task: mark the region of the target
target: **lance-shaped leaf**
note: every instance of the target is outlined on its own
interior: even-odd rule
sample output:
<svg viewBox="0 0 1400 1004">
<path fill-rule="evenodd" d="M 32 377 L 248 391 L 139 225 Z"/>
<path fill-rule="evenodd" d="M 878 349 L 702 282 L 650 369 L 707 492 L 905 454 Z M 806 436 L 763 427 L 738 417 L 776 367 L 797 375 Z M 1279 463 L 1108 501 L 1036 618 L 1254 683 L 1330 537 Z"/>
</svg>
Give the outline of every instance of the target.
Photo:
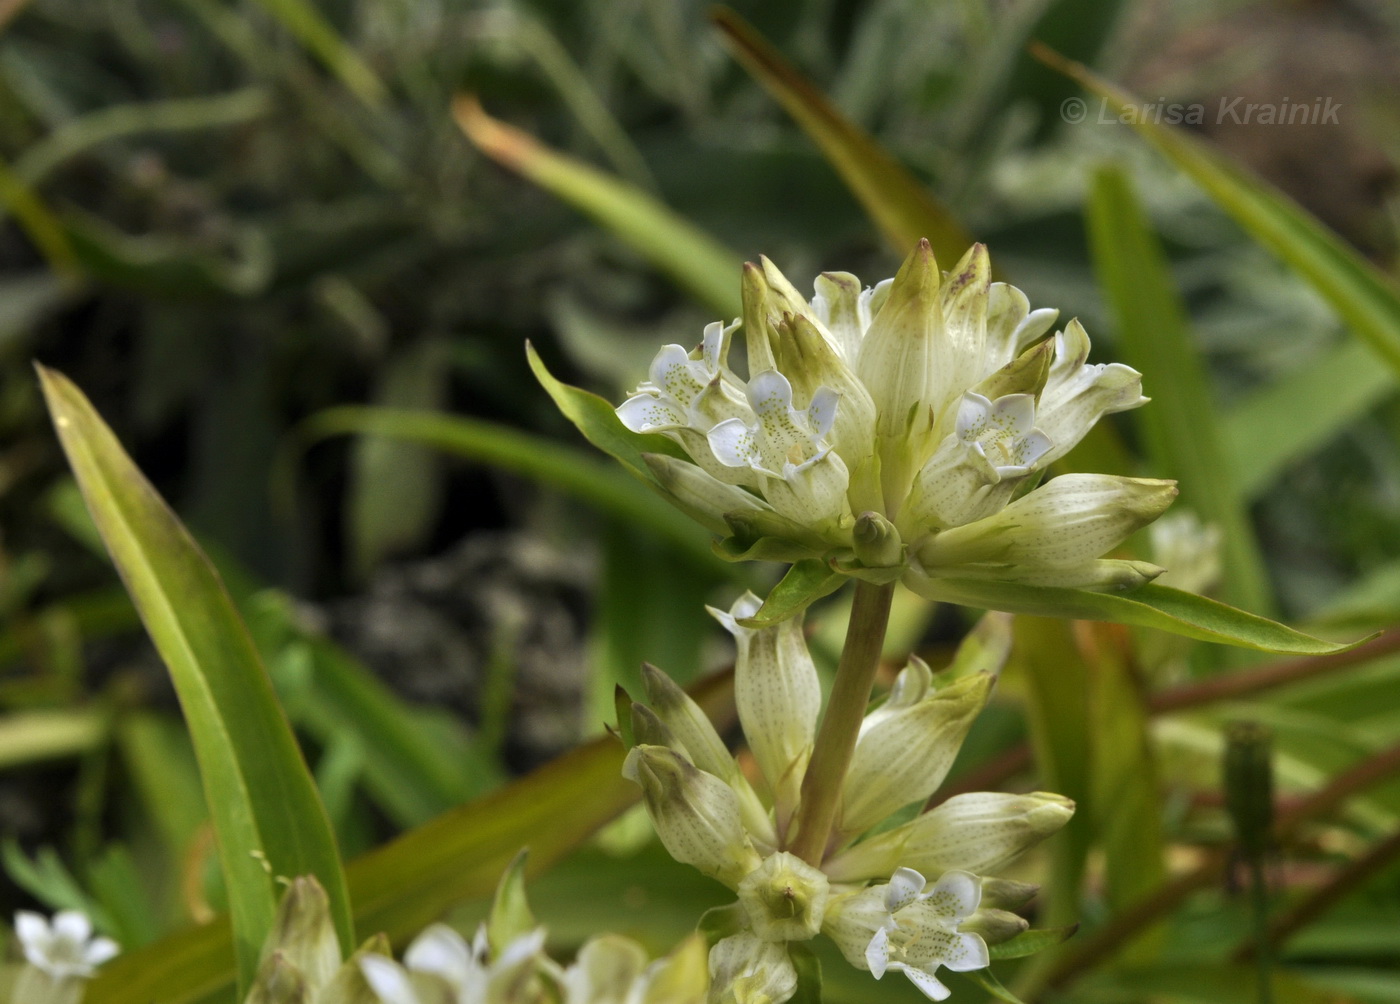
<svg viewBox="0 0 1400 1004">
<path fill-rule="evenodd" d="M 41 383 L 59 436 L 96 525 L 146 627 L 171 674 L 193 741 L 226 875 L 241 986 L 246 987 L 256 967 L 261 946 L 273 922 L 279 893 L 274 878 L 314 875 L 328 893 L 341 945 L 354 944 L 346 884 L 331 829 L 313 782 L 252 641 L 216 571 L 176 517 L 127 456 L 113 434 L 77 387 L 60 374 L 40 368 Z"/>
<path fill-rule="evenodd" d="M 1156 628 L 1199 640 L 1282 654 L 1318 655 L 1348 650 L 1369 639 L 1340 643 L 1324 641 L 1274 621 L 1198 595 L 1155 584 L 1144 585 L 1125 592 L 1094 592 L 1085 590 L 955 578 L 928 578 L 909 575 L 903 580 L 908 587 L 929 599 L 1015 613 L 1086 620 L 1107 621 Z"/>
<path fill-rule="evenodd" d="M 1134 414 L 1134 420 L 1144 432 L 1153 472 L 1179 479 L 1185 503 L 1198 511 L 1202 518 L 1221 527 L 1228 599 L 1249 608 L 1268 611 L 1272 604 L 1270 587 L 1239 486 L 1224 443 L 1210 379 L 1186 319 L 1185 307 L 1171 277 L 1165 255 L 1125 174 L 1120 169 L 1106 168 L 1097 173 L 1091 193 L 1088 218 L 1096 272 L 1111 307 L 1124 360 L 1146 374 L 1155 404 Z"/>
</svg>

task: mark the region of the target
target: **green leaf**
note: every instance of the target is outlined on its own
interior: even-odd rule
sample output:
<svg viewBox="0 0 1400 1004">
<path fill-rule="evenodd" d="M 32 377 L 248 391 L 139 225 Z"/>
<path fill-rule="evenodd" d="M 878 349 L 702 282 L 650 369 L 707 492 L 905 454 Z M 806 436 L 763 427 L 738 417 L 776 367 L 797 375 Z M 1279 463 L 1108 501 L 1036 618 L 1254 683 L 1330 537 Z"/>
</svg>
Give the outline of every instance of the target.
<svg viewBox="0 0 1400 1004">
<path fill-rule="evenodd" d="M 904 581 L 910 588 L 929 599 L 1015 613 L 1112 622 L 1156 628 L 1190 638 L 1249 649 L 1284 654 L 1316 655 L 1345 651 L 1369 639 L 1338 643 L 1321 640 L 1269 619 L 1242 611 L 1214 600 L 1153 583 L 1120 594 L 973 579 L 942 578 L 918 580 L 907 576 Z"/>
<path fill-rule="evenodd" d="M 338 33 L 326 18 L 319 6 L 307 0 L 260 0 L 261 5 L 292 35 L 354 94 L 371 107 L 382 105 L 387 97 L 385 86 L 373 69 Z"/>
<path fill-rule="evenodd" d="M 417 443 L 531 478 L 552 489 L 565 492 L 632 526 L 646 527 L 707 569 L 722 567 L 713 559 L 705 531 L 666 505 L 634 479 L 573 449 L 534 435 L 494 423 L 436 412 L 348 406 L 329 409 L 311 416 L 299 429 L 299 442 L 304 446 L 322 438 L 355 433 Z M 594 445 L 608 452 L 648 483 L 654 483 L 640 453 L 674 451 L 674 445 L 660 437 L 633 434 L 618 422 L 611 406 L 596 395 L 554 380 L 531 350 L 531 365 L 560 408 Z M 288 481 L 285 463 L 278 477 L 284 486 Z"/>
<path fill-rule="evenodd" d="M 792 565 L 773 589 L 753 616 L 740 621 L 744 626 L 757 629 L 773 625 L 802 612 L 813 602 L 839 589 L 846 580 L 846 576 L 834 571 L 821 559 L 805 559 Z"/>
<path fill-rule="evenodd" d="M 1349 326 L 1396 370 L 1400 372 L 1400 291 L 1394 281 L 1286 195 L 1184 131 L 1152 121 L 1152 116 L 1133 115 L 1133 128 L 1201 186 L 1206 193 L 1252 237 L 1311 284 Z M 1032 48 L 1037 57 L 1103 98 L 1115 112 L 1143 107 L 1131 94 L 1100 78 L 1086 68 L 1041 46 Z"/>
<path fill-rule="evenodd" d="M 532 137 L 487 115 L 473 96 L 460 95 L 453 104 L 453 113 L 459 127 L 478 148 L 502 165 L 536 183 L 594 220 L 725 320 L 741 314 L 740 294 L 741 256 L 727 248 L 643 190 L 545 146 Z"/>
<path fill-rule="evenodd" d="M 155 644 L 170 671 L 196 750 L 229 891 L 240 987 L 250 981 L 277 906 L 276 876 L 315 875 L 329 893 L 342 946 L 354 943 L 348 896 L 330 826 L 304 761 L 250 637 L 217 573 L 183 526 L 133 464 L 82 393 L 62 375 L 40 368 L 41 383 L 59 436 L 102 537 Z"/>
<path fill-rule="evenodd" d="M 1162 812 L 1163 798 L 1141 682 L 1124 646 L 1122 631 L 1107 625 L 1084 624 L 1078 645 L 1088 666 L 1088 703 L 1092 758 L 1092 822 L 1103 853 L 1105 900 L 1113 910 L 1125 910 L 1156 890 L 1167 879 Z M 1135 963 L 1153 962 L 1162 942 L 1159 929 L 1148 936 L 1135 938 L 1124 954 Z"/>
<path fill-rule="evenodd" d="M 1371 345 L 1350 339 L 1251 394 L 1222 416 L 1221 431 L 1227 451 L 1227 462 L 1242 494 L 1256 498 L 1294 461 L 1318 449 L 1364 413 L 1396 392 L 1396 374 L 1380 363 Z"/>
<path fill-rule="evenodd" d="M 1024 1004 L 1024 1002 L 1003 985 L 990 969 L 980 969 L 959 974 L 972 982 L 989 994 L 996 1000 L 1013 1004 Z"/>
<path fill-rule="evenodd" d="M 1074 800 L 1077 809 L 1063 830 L 1048 844 L 1050 867 L 1042 921 L 1057 926 L 1073 923 L 1079 915 L 1083 877 L 1094 836 L 1094 818 L 1096 814 L 1094 776 L 1094 741 L 1088 696 L 1091 675 L 1072 634 L 1073 626 L 1065 621 L 1038 617 L 1019 617 L 1015 619 L 1013 647 L 1007 673 L 1023 673 L 1026 695 L 1026 717 L 1040 785 L 1046 790 L 1056 792 Z"/>
<path fill-rule="evenodd" d="M 734 56 L 815 142 L 884 235 L 889 245 L 901 257 L 909 253 L 921 238 L 928 238 L 938 259 L 950 266 L 960 258 L 973 241 L 946 206 L 942 205 L 917 178 L 863 130 L 840 113 L 820 91 L 785 60 L 780 52 L 732 9 L 717 6 L 711 16 Z"/>
<path fill-rule="evenodd" d="M 1060 928 L 1027 930 L 1005 942 L 989 946 L 989 953 L 992 960 L 1002 960 L 1026 957 L 1056 946 L 1066 941 L 1076 933 L 1079 925 L 1075 924 Z"/>
<path fill-rule="evenodd" d="M 435 729 L 423 711 L 409 705 L 338 645 L 301 627 L 287 598 L 271 593 L 257 595 L 247 610 L 251 627 L 270 665 L 279 668 L 301 667 L 301 674 L 275 673 L 277 685 L 297 723 L 325 746 L 340 738 L 352 739 L 363 749 L 365 788 L 399 825 L 415 826 L 475 795 L 498 778 L 498 769 L 474 751 L 460 728 Z"/>
<path fill-rule="evenodd" d="M 637 800 L 639 789 L 619 776 L 624 750 L 612 737 L 604 737 L 568 753 L 523 779 L 447 813 L 350 863 L 346 871 L 358 929 L 383 933 L 401 943 L 462 901 L 491 895 L 505 869 L 522 847 L 530 847 L 529 875 L 544 870 Z M 234 975 L 226 917 L 207 925 L 181 931 L 139 951 L 123 954 L 104 967 L 88 989 L 84 1004 L 198 1004 L 211 994 L 228 989 Z"/>
<path fill-rule="evenodd" d="M 1188 326 L 1185 309 L 1171 277 L 1166 258 L 1122 169 L 1107 167 L 1096 175 L 1087 207 L 1095 268 L 1112 309 L 1121 353 L 1126 361 L 1142 372 L 1154 401 L 1133 415 L 1144 431 L 1153 474 L 1180 480 L 1181 502 L 1221 528 L 1226 595 L 1232 602 L 1251 609 L 1268 610 L 1273 606 L 1268 580 L 1241 493 L 1229 463 L 1220 431 L 1210 380 Z"/>
<path fill-rule="evenodd" d="M 382 559 L 420 544 L 428 537 L 438 517 L 443 494 L 440 458 L 424 445 L 380 436 L 365 436 L 353 443 L 345 519 L 354 568 L 359 575 L 367 575 Z M 429 412 L 444 406 L 446 389 L 445 345 L 430 339 L 394 357 L 386 366 L 375 390 L 375 406 Z"/>
</svg>

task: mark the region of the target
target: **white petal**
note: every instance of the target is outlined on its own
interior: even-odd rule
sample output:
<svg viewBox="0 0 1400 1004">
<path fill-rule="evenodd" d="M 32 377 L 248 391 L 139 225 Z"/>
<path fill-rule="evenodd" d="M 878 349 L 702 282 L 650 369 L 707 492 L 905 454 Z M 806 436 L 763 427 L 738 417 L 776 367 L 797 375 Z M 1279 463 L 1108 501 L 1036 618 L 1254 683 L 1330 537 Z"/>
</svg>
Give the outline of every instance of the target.
<svg viewBox="0 0 1400 1004">
<path fill-rule="evenodd" d="M 478 964 L 462 935 L 442 924 L 433 924 L 416 938 L 404 954 L 405 965 L 412 970 L 440 975 L 459 988 L 467 981 L 471 972 Z"/>
<path fill-rule="evenodd" d="M 640 393 L 624 401 L 616 410 L 619 420 L 632 432 L 640 433 L 682 427 L 688 424 L 688 416 L 673 402 L 651 393 Z"/>
<path fill-rule="evenodd" d="M 953 871 L 943 875 L 921 898 L 937 915 L 951 923 L 959 922 L 974 913 L 981 900 L 981 881 L 975 876 L 967 872 Z"/>
<path fill-rule="evenodd" d="M 877 980 L 882 978 L 886 971 L 889 964 L 889 931 L 882 927 L 875 932 L 865 953 L 865 960 L 871 972 Z"/>
<path fill-rule="evenodd" d="M 360 970 L 371 989 L 383 1004 L 419 1004 L 417 996 L 413 991 L 407 971 L 392 959 L 374 954 L 368 954 L 359 959 Z"/>
<path fill-rule="evenodd" d="M 808 409 L 808 419 L 814 435 L 818 437 L 826 437 L 835 421 L 840 394 L 828 387 L 820 387 L 813 396 Z"/>
<path fill-rule="evenodd" d="M 990 963 L 989 950 L 984 940 L 978 934 L 958 932 L 953 937 L 954 943 L 942 961 L 943 965 L 954 972 L 966 972 L 986 968 Z"/>
<path fill-rule="evenodd" d="M 703 386 L 692 369 L 689 354 L 682 346 L 671 344 L 663 347 L 652 362 L 649 373 L 651 383 L 665 395 L 671 397 L 685 408 Z"/>
<path fill-rule="evenodd" d="M 83 953 L 83 961 L 88 967 L 95 968 L 118 955 L 121 947 L 114 940 L 104 937 L 99 937 L 94 939 L 88 944 Z"/>
<path fill-rule="evenodd" d="M 916 901 L 926 885 L 926 880 L 920 872 L 906 867 L 900 867 L 892 875 L 886 893 L 886 907 L 891 914 Z"/>
<path fill-rule="evenodd" d="M 947 999 L 952 992 L 930 972 L 909 966 L 900 965 L 899 967 L 910 981 L 931 1000 L 940 1001 Z"/>
<path fill-rule="evenodd" d="M 92 924 L 88 917 L 80 911 L 72 910 L 64 910 L 55 916 L 52 923 L 52 932 L 55 937 L 65 939 L 74 943 L 79 944 L 85 943 L 92 933 Z"/>
<path fill-rule="evenodd" d="M 756 433 L 740 419 L 734 417 L 715 425 L 708 433 L 708 443 L 716 459 L 722 464 L 729 467 L 763 470 L 763 462 Z"/>
<path fill-rule="evenodd" d="M 48 920 L 43 916 L 34 912 L 21 910 L 16 912 L 14 926 L 15 932 L 27 954 L 32 949 L 46 953 L 52 937 Z"/>
</svg>

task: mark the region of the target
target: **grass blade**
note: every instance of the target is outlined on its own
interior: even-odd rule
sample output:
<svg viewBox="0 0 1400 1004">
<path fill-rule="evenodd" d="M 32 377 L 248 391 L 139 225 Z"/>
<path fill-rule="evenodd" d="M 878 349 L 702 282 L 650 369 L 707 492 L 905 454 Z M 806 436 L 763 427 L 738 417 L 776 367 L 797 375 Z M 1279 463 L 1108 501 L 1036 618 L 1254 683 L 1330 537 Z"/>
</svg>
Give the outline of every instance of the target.
<svg viewBox="0 0 1400 1004">
<path fill-rule="evenodd" d="M 175 684 L 199 760 L 205 795 L 218 836 L 229 893 L 240 987 L 251 980 L 265 935 L 272 925 L 278 894 L 275 877 L 314 874 L 329 892 L 342 945 L 354 943 L 346 885 L 329 823 L 301 754 L 250 637 L 216 571 L 176 517 L 127 456 L 112 433 L 76 386 L 58 373 L 40 368 L 41 382 L 58 434 L 101 535 Z"/>
<path fill-rule="evenodd" d="M 1184 172 L 1191 176 L 1214 202 L 1258 242 L 1304 278 L 1334 308 L 1345 323 L 1393 367 L 1400 372 L 1400 290 L 1393 281 L 1293 200 L 1184 131 L 1152 122 L 1150 116 L 1133 116 L 1133 128 Z M 1098 77 L 1086 68 L 1040 45 L 1032 50 L 1045 63 L 1066 74 L 1103 99 L 1114 113 L 1141 106 L 1134 96 Z"/>
<path fill-rule="evenodd" d="M 523 846 L 529 846 L 528 875 L 541 873 L 638 800 L 639 790 L 619 775 L 625 748 L 607 735 L 578 748 L 520 780 L 446 814 L 349 864 L 346 872 L 358 928 L 366 933 L 383 932 L 400 945 L 458 903 L 491 896 L 503 871 Z M 208 925 L 179 932 L 137 952 L 125 954 L 105 965 L 88 989 L 84 1004 L 198 1004 L 232 984 L 233 969 L 227 920 L 221 918 Z M 710 679 L 691 693 L 710 713 L 732 715 L 732 676 Z"/>
<path fill-rule="evenodd" d="M 378 436 L 417 443 L 526 476 L 550 488 L 567 493 L 635 527 L 645 527 L 708 569 L 716 569 L 722 564 L 713 557 L 705 531 L 658 500 L 652 492 L 612 466 L 581 455 L 577 451 L 524 432 L 493 423 L 444 413 L 361 406 L 342 406 L 312 415 L 300 428 L 300 442 L 306 445 L 325 437 L 352 434 Z M 580 395 L 587 393 L 559 385 Z"/>
<path fill-rule="evenodd" d="M 680 216 L 645 191 L 593 167 L 548 148 L 529 135 L 489 116 L 474 96 L 460 95 L 453 103 L 453 114 L 460 128 L 480 150 L 499 163 L 551 192 L 608 230 L 678 284 L 725 319 L 737 317 L 741 312 L 739 279 L 742 258 Z"/>
<path fill-rule="evenodd" d="M 1154 236 L 1124 172 L 1107 167 L 1096 176 L 1089 201 L 1089 227 L 1095 267 L 1113 312 L 1123 358 L 1145 374 L 1154 402 L 1134 415 L 1143 426 L 1155 473 L 1180 479 L 1183 503 L 1196 509 L 1203 519 L 1222 528 L 1226 594 L 1236 604 L 1256 611 L 1273 607 L 1269 585 L 1244 502 L 1232 472 L 1220 431 L 1208 376 L 1191 337 L 1184 306 L 1173 283 L 1162 248 Z"/>
<path fill-rule="evenodd" d="M 1288 464 L 1316 450 L 1375 405 L 1396 392 L 1396 374 L 1378 361 L 1375 350 L 1364 342 L 1348 340 L 1308 364 L 1257 391 L 1222 416 L 1221 429 L 1228 458 L 1228 465 L 1244 497 L 1258 497 L 1283 471 Z"/>
</svg>

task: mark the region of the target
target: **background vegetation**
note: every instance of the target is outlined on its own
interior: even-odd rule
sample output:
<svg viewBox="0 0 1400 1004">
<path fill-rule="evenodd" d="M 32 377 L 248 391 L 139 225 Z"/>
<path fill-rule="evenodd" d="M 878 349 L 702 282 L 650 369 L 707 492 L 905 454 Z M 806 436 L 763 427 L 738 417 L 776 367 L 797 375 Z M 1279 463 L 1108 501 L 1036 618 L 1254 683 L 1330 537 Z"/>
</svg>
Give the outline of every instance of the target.
<svg viewBox="0 0 1400 1004">
<path fill-rule="evenodd" d="M 618 401 L 663 342 L 693 343 L 705 321 L 737 314 L 739 262 L 766 253 L 794 279 L 834 267 L 878 280 L 926 233 L 949 265 L 969 235 L 987 242 L 1003 278 L 1087 324 L 1099 358 L 1132 362 L 1155 401 L 1069 457 L 1072 468 L 1180 477 L 1186 509 L 1222 534 L 1217 567 L 1188 528 L 1180 583 L 1330 637 L 1354 637 L 1400 620 L 1400 299 L 1394 291 L 1400 16 L 1382 1 L 1251 4 L 1093 0 L 740 4 L 717 25 L 701 5 L 645 0 L 585 4 L 266 0 L 11 0 L 0 12 L 0 691 L 0 827 L 6 836 L 0 906 L 83 906 L 127 949 L 127 969 L 93 987 L 98 1002 L 215 999 L 232 972 L 216 916 L 227 905 L 192 749 L 168 682 L 94 533 L 45 412 L 32 360 L 71 376 L 222 570 L 305 750 L 345 858 L 359 928 L 402 936 L 454 904 L 467 919 L 521 842 L 542 871 L 530 897 L 562 948 L 609 927 L 667 949 L 720 890 L 661 856 L 633 813 L 576 849 L 632 798 L 605 739 L 515 789 L 502 783 L 596 735 L 644 658 L 687 680 L 727 659 L 701 604 L 728 600 L 740 583 L 696 531 L 581 443 L 530 375 L 522 345 L 530 339 L 554 372 Z M 1399 1001 L 1400 662 L 1389 634 L 1350 655 L 1280 663 L 1119 629 L 1026 620 L 997 702 L 974 734 L 955 784 L 1064 791 L 1081 804 L 1074 825 L 1018 873 L 1045 883 L 1037 926 L 1082 921 L 1079 936 L 1007 977 L 1029 1001 L 1250 1000 L 1250 921 L 1218 774 L 1226 724 L 1248 718 L 1272 729 L 1280 809 L 1268 865 L 1283 1000 Z M 1035 38 L 1154 102 L 1202 103 L 1215 153 L 1146 122 L 1116 124 L 1123 95 L 1090 90 L 1029 56 Z M 890 656 L 916 648 L 936 663 L 969 625 L 964 612 L 910 602 L 898 611 Z M 1339 103 L 1338 124 L 1247 127 L 1217 113 L 1222 99 Z M 841 596 L 811 614 L 819 648 L 837 651 Z M 865 999 L 872 990 L 831 965 L 830 1000 Z M 1063 121 L 1078 96 L 1088 120 Z"/>
</svg>

